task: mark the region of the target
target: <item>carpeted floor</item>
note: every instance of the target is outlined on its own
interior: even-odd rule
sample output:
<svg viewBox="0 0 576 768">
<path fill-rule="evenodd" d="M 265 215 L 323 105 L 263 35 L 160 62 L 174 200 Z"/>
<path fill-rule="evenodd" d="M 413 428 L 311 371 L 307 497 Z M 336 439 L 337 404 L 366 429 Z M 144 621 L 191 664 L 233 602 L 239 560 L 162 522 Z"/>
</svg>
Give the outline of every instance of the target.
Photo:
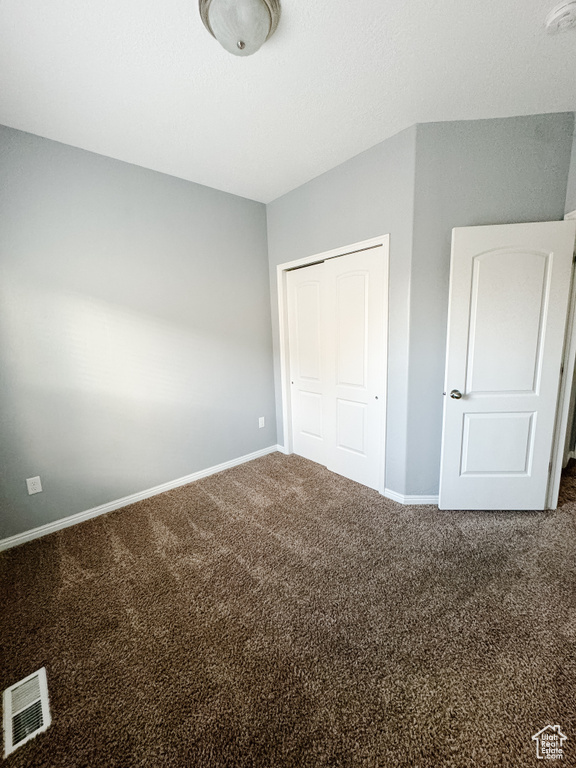
<svg viewBox="0 0 576 768">
<path fill-rule="evenodd" d="M 53 726 L 5 760 L 6 768 L 131 768 L 253 768 L 337 766 L 371 768 L 537 765 L 535 742 L 530 737 L 547 724 L 559 724 L 568 738 L 562 765 L 576 765 L 576 473 L 566 476 L 557 512 L 439 512 L 435 507 L 404 507 L 301 458 L 276 453 L 5 552 L 0 557 L 3 660 L 0 682 L 2 689 L 46 665 Z"/>
</svg>

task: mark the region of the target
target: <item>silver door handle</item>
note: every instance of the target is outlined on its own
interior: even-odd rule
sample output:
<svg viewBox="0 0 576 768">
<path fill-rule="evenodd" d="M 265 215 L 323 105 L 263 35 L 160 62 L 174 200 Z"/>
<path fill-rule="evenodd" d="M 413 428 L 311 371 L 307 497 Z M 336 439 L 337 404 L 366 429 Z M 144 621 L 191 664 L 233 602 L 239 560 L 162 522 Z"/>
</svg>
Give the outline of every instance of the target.
<svg viewBox="0 0 576 768">
<path fill-rule="evenodd" d="M 459 390 L 455 389 L 453 389 L 450 393 L 450 397 L 453 399 L 460 399 L 462 398 L 462 394 Z"/>
</svg>

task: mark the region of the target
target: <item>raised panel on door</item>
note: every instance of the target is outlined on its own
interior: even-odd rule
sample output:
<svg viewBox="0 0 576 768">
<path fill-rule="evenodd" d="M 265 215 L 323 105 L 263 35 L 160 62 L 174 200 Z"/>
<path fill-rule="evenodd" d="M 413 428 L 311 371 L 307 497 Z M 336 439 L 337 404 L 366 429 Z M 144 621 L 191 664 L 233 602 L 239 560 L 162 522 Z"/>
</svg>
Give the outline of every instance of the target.
<svg viewBox="0 0 576 768">
<path fill-rule="evenodd" d="M 336 321 L 335 354 L 337 386 L 345 386 L 363 389 L 366 387 L 368 350 L 368 310 L 370 273 L 369 269 L 359 271 L 357 267 L 347 271 L 345 263 L 333 261 L 330 265 L 331 271 L 335 273 L 334 283 L 336 307 L 335 317 Z"/>
<path fill-rule="evenodd" d="M 453 230 L 442 454 L 439 506 L 444 509 L 541 509 L 545 507 L 569 295 L 576 223 L 570 222 L 546 222 L 542 223 L 462 228 Z"/>
<path fill-rule="evenodd" d="M 323 438 L 323 419 L 322 394 L 303 390 L 299 390 L 296 395 L 297 401 L 297 411 L 299 418 L 299 434 L 310 437 L 321 439 Z"/>
<path fill-rule="evenodd" d="M 291 384 L 291 403 L 293 448 L 296 453 L 319 463 L 326 464 L 324 390 L 325 386 L 324 361 L 324 295 L 325 291 L 323 265 L 319 264 L 290 272 L 287 276 L 287 290 L 289 321 L 289 349 Z"/>
<path fill-rule="evenodd" d="M 307 274 L 304 281 L 297 281 L 295 288 L 294 305 L 296 332 L 294 337 L 295 341 L 295 372 L 299 378 L 313 382 L 321 382 L 321 329 L 320 325 L 321 311 L 321 301 L 320 297 L 321 285 L 320 280 L 314 280 Z"/>
<path fill-rule="evenodd" d="M 546 324 L 547 300 L 550 288 L 552 254 L 542 251 L 525 251 L 521 249 L 498 249 L 473 256 L 469 341 L 467 360 L 467 391 L 477 393 L 536 393 L 542 360 L 542 337 Z"/>
<path fill-rule="evenodd" d="M 369 446 L 367 444 L 367 428 L 368 408 L 366 404 L 361 402 L 336 399 L 336 448 L 355 453 L 363 457 L 367 456 Z"/>
<path fill-rule="evenodd" d="M 460 473 L 464 476 L 489 477 L 529 476 L 532 465 L 536 416 L 535 412 L 493 413 L 464 413 L 464 419 Z"/>
</svg>

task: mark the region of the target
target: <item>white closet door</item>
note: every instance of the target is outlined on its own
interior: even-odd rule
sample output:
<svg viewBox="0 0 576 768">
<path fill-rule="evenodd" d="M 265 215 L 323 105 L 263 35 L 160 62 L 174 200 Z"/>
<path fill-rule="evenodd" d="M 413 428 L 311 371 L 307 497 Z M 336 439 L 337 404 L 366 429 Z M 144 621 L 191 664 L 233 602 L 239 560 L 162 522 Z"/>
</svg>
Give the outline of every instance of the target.
<svg viewBox="0 0 576 768">
<path fill-rule="evenodd" d="M 324 263 L 287 273 L 287 287 L 289 330 L 291 397 L 293 451 L 317 463 L 326 464 L 325 434 L 326 430 L 325 381 L 325 296 Z"/>
<path fill-rule="evenodd" d="M 385 275 L 381 247 L 363 252 L 342 256 L 325 262 L 327 347 L 326 404 L 326 441 L 327 451 L 326 464 L 329 469 L 375 489 L 379 489 L 383 475 L 382 426 L 384 402 L 385 300 Z"/>
<path fill-rule="evenodd" d="M 575 233 L 575 222 L 552 222 L 459 228 L 453 230 L 443 435 L 439 505 L 441 509 L 541 509 L 545 508 L 569 297 Z"/>
<path fill-rule="evenodd" d="M 287 274 L 293 448 L 296 453 L 326 466 L 331 470 L 375 489 L 380 488 L 383 475 L 383 423 L 385 402 L 386 302 L 387 278 L 383 248 L 376 248 L 331 259 L 319 264 L 295 270 Z"/>
</svg>

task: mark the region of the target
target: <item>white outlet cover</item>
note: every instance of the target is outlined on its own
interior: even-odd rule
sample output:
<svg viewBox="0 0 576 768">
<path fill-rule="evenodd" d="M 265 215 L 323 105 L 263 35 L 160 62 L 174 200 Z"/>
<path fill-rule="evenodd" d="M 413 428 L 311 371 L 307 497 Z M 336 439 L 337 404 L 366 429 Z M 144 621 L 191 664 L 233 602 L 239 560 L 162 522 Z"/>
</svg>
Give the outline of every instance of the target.
<svg viewBox="0 0 576 768">
<path fill-rule="evenodd" d="M 31 495 L 37 493 L 42 492 L 41 478 L 38 476 L 26 479 L 27 488 L 28 490 L 28 494 Z"/>
<path fill-rule="evenodd" d="M 265 426 L 265 417 L 263 416 L 264 417 L 259 417 L 259 428 L 264 428 Z"/>
</svg>

